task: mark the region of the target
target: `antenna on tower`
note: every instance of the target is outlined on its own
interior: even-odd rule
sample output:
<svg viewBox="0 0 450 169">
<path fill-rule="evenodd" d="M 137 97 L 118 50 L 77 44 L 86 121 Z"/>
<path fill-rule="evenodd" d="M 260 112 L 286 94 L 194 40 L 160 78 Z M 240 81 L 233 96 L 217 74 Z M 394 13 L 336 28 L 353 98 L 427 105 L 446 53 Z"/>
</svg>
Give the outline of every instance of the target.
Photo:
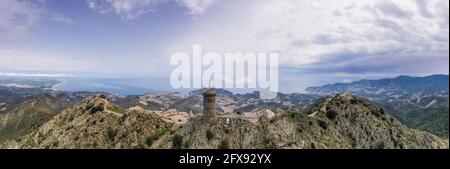
<svg viewBox="0 0 450 169">
<path fill-rule="evenodd" d="M 206 91 L 209 92 L 213 92 L 211 81 L 211 78 L 208 82 L 208 87 Z"/>
</svg>

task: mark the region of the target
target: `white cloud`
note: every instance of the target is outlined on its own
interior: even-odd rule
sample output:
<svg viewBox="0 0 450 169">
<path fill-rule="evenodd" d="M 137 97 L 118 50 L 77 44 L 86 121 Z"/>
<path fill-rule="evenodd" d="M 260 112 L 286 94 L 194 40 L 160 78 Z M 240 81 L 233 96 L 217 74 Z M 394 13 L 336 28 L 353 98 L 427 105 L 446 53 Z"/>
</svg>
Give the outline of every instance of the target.
<svg viewBox="0 0 450 169">
<path fill-rule="evenodd" d="M 86 0 L 89 8 L 103 14 L 113 12 L 120 16 L 124 19 L 128 20 L 132 20 L 136 19 L 141 16 L 155 10 L 159 4 L 166 3 L 171 1 L 175 1 L 179 5 L 184 7 L 188 9 L 190 14 L 195 15 L 200 15 L 204 13 L 207 9 L 210 6 L 218 0 Z"/>
<path fill-rule="evenodd" d="M 42 21 L 47 20 L 69 24 L 74 24 L 74 21 L 67 17 L 57 13 L 52 12 L 45 8 L 45 1 L 36 1 L 8 0 L 0 0 L 0 35 L 1 37 L 0 42 L 4 41 L 20 39 L 20 38 L 24 37 L 30 33 L 33 27 Z"/>
<path fill-rule="evenodd" d="M 72 20 L 72 19 L 60 14 L 56 14 L 56 13 L 51 16 L 50 17 L 51 20 L 57 22 L 71 25 L 76 24 L 76 22 Z"/>
<path fill-rule="evenodd" d="M 189 9 L 190 10 L 190 14 L 195 15 L 200 15 L 204 13 L 208 8 L 209 7 L 219 0 L 175 0 L 178 4 Z"/>
<path fill-rule="evenodd" d="M 132 20 L 137 18 L 142 15 L 147 13 L 153 10 L 153 9 L 159 2 L 159 0 L 87 0 L 88 6 L 91 9 L 99 12 L 100 13 L 106 13 L 113 12 L 128 20 Z"/>
<path fill-rule="evenodd" d="M 26 1 L 8 0 L 2 0 L 0 3 L 0 35 L 7 39 L 14 39 L 24 35 L 28 33 L 32 26 L 33 26 L 41 20 L 42 11 L 39 6 L 32 3 Z"/>
</svg>

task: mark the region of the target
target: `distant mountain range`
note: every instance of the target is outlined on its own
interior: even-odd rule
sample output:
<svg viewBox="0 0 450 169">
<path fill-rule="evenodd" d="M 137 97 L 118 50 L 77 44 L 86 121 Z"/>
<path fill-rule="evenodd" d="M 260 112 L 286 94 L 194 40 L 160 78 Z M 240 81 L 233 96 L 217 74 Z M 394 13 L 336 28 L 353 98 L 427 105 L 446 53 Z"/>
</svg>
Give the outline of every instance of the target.
<svg viewBox="0 0 450 169">
<path fill-rule="evenodd" d="M 349 83 L 338 83 L 315 87 L 310 87 L 306 89 L 307 92 L 312 94 L 331 95 L 342 93 L 349 93 L 368 98 L 383 101 L 388 101 L 391 99 L 419 99 L 430 96 L 449 96 L 449 75 L 430 75 L 432 76 L 419 77 L 401 76 L 394 78 L 375 80 L 361 80 Z"/>
</svg>

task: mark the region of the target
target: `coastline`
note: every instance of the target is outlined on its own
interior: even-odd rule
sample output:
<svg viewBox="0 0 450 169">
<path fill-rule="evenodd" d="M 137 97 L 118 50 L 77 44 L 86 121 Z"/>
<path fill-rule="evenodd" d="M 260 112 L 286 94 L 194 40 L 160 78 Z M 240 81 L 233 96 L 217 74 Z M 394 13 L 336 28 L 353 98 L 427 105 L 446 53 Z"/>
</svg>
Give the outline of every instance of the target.
<svg viewBox="0 0 450 169">
<path fill-rule="evenodd" d="M 60 80 L 62 81 L 56 84 L 51 87 L 51 90 L 55 91 L 59 91 L 58 87 L 62 85 L 68 81 L 67 79 L 62 79 L 64 80 Z"/>
</svg>

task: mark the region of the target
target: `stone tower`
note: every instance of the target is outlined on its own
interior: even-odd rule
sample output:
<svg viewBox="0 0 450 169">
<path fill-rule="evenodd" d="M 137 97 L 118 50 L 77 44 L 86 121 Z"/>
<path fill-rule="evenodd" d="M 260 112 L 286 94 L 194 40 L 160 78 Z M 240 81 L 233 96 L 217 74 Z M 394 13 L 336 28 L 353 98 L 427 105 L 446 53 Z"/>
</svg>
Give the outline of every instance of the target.
<svg viewBox="0 0 450 169">
<path fill-rule="evenodd" d="M 216 94 L 213 89 L 207 89 L 203 94 L 203 118 L 205 121 L 209 121 L 216 118 Z"/>
</svg>

